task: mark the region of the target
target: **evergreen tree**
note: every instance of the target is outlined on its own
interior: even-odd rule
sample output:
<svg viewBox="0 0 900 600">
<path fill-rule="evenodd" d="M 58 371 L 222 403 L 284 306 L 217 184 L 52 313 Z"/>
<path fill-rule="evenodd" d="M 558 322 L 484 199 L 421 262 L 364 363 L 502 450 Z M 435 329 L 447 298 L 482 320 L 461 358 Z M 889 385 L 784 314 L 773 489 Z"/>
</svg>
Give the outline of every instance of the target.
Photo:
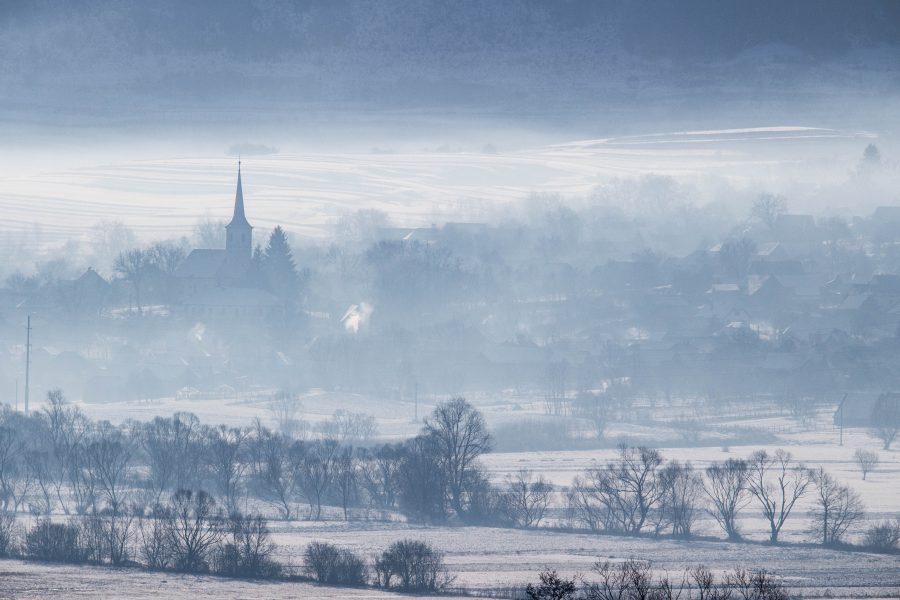
<svg viewBox="0 0 900 600">
<path fill-rule="evenodd" d="M 295 301 L 299 286 L 299 278 L 285 231 L 278 225 L 272 232 L 265 250 L 261 258 L 262 272 L 266 288 L 281 299 L 286 305 L 290 305 Z"/>
</svg>

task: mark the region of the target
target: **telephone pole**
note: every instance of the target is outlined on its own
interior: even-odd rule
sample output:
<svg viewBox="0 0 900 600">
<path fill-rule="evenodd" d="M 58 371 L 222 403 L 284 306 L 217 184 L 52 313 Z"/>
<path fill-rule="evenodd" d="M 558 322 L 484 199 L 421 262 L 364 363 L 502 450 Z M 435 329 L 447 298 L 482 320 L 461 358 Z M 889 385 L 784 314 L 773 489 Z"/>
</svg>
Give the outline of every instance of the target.
<svg viewBox="0 0 900 600">
<path fill-rule="evenodd" d="M 25 379 L 24 402 L 25 415 L 27 416 L 29 411 L 30 372 L 30 356 L 31 348 L 30 335 L 31 333 L 30 314 L 27 318 L 26 337 L 26 370 Z"/>
</svg>

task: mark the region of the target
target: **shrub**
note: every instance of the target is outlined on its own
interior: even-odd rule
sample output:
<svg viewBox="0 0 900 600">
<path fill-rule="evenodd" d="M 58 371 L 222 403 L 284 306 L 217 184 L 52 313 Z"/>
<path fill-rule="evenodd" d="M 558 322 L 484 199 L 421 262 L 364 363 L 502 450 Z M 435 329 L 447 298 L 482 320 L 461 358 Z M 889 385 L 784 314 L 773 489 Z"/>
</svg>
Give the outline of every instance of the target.
<svg viewBox="0 0 900 600">
<path fill-rule="evenodd" d="M 865 536 L 865 546 L 873 551 L 882 552 L 892 552 L 897 551 L 900 546 L 900 518 L 893 521 L 885 521 L 870 527 Z"/>
<path fill-rule="evenodd" d="M 166 525 L 167 512 L 165 508 L 157 506 L 148 518 L 140 518 L 138 522 L 139 540 L 139 553 L 147 567 L 154 570 L 163 570 L 171 567 L 172 555 L 168 540 Z"/>
<path fill-rule="evenodd" d="M 361 586 L 367 584 L 367 567 L 364 559 L 349 550 L 340 548 L 332 544 L 319 542 L 314 542 L 308 545 L 304 553 L 304 560 L 307 572 L 320 583 L 335 585 Z"/>
<path fill-rule="evenodd" d="M 28 557 L 35 560 L 53 562 L 83 563 L 88 559 L 88 552 L 83 548 L 81 530 L 77 525 L 69 523 L 54 523 L 47 519 L 39 519 L 26 535 L 25 552 Z"/>
<path fill-rule="evenodd" d="M 281 566 L 271 558 L 276 548 L 275 544 L 271 542 L 266 520 L 261 517 L 242 516 L 237 514 L 229 518 L 226 534 L 227 541 L 216 552 L 214 563 L 214 571 L 220 575 L 239 578 L 275 578 L 281 575 Z"/>
<path fill-rule="evenodd" d="M 13 556 L 18 552 L 19 538 L 19 531 L 15 516 L 15 514 L 2 512 L 0 515 L 0 558 L 7 558 Z"/>
<path fill-rule="evenodd" d="M 375 560 L 375 568 L 378 586 L 386 588 L 396 588 L 404 591 L 433 592 L 442 590 L 452 582 L 445 567 L 443 553 L 422 541 L 410 540 L 403 540 L 394 543 Z"/>
<path fill-rule="evenodd" d="M 528 584 L 525 591 L 529 600 L 568 600 L 574 598 L 576 593 L 576 586 L 574 580 L 565 579 L 560 577 L 555 570 L 550 570 L 539 573 L 540 583 L 536 586 Z"/>
</svg>

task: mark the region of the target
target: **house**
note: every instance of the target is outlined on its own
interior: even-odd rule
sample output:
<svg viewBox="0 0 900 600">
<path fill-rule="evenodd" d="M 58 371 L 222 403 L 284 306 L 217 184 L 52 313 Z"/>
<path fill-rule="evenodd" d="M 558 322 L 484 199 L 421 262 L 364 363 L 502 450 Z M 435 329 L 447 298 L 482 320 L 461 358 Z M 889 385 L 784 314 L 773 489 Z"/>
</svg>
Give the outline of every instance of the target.
<svg viewBox="0 0 900 600">
<path fill-rule="evenodd" d="M 82 275 L 75 279 L 63 283 L 67 308 L 75 312 L 84 313 L 98 313 L 104 306 L 110 295 L 111 287 L 109 282 L 96 272 L 93 268 L 89 267 Z"/>
</svg>

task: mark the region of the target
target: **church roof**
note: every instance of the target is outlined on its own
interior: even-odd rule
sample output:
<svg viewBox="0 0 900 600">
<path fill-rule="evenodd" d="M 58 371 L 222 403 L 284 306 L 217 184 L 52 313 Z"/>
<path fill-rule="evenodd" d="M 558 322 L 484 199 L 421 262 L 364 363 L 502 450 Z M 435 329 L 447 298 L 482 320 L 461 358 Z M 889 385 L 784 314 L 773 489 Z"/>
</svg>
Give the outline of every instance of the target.
<svg viewBox="0 0 900 600">
<path fill-rule="evenodd" d="M 214 249 L 194 249 L 178 266 L 175 272 L 175 276 L 181 278 L 215 278 L 226 261 L 227 255 L 226 250 Z"/>
<path fill-rule="evenodd" d="M 240 165 L 239 161 L 239 167 L 236 194 L 233 218 L 226 228 L 239 227 L 251 228 L 251 227 L 245 216 L 242 188 Z"/>
</svg>

